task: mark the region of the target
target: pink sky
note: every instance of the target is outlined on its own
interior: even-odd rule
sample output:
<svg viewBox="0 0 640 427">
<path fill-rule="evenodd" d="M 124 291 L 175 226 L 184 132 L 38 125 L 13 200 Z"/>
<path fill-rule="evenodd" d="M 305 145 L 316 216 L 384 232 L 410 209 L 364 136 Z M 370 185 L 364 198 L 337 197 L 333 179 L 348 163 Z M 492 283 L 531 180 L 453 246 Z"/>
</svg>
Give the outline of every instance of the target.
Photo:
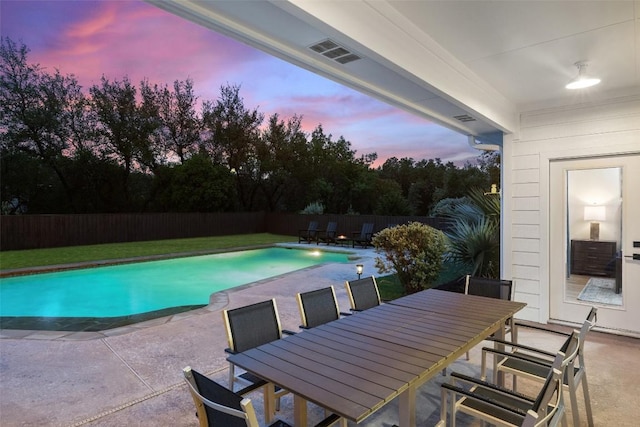
<svg viewBox="0 0 640 427">
<path fill-rule="evenodd" d="M 0 5 L 0 34 L 29 46 L 29 61 L 52 71 L 57 68 L 64 74 L 74 74 L 85 89 L 100 82 L 101 76 L 118 80 L 126 76 L 137 85 L 144 77 L 152 83 L 172 85 L 175 80 L 192 79 L 199 101 L 218 99 L 221 85 L 241 85 L 240 95 L 249 109 L 258 108 L 266 117 L 277 112 L 284 120 L 295 114 L 303 116 L 303 129 L 310 132 L 319 124 L 335 139 L 342 136 L 351 143 L 357 157 L 374 152 L 378 154 L 377 166 L 389 157 L 411 157 L 417 160 L 437 158 L 461 164 L 478 156 L 480 152 L 468 146 L 466 137 L 374 99 L 205 28 L 168 13 L 142 1 L 132 0 L 87 0 L 63 1 L 1 0 Z"/>
</svg>

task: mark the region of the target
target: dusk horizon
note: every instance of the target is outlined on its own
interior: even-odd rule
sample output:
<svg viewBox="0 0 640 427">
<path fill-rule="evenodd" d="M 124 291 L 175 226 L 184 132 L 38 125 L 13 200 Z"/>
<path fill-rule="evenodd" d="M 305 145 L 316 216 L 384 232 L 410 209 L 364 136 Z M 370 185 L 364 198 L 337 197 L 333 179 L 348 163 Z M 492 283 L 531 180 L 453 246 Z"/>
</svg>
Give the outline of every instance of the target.
<svg viewBox="0 0 640 427">
<path fill-rule="evenodd" d="M 219 99 L 221 86 L 239 86 L 246 108 L 256 109 L 267 117 L 277 113 L 281 119 L 287 120 L 295 115 L 302 117 L 302 128 L 308 134 L 319 125 L 335 139 L 342 137 L 349 142 L 357 157 L 373 153 L 379 157 L 373 166 L 381 166 L 387 158 L 412 158 L 416 161 L 440 158 L 443 163 L 452 162 L 459 166 L 475 161 L 482 153 L 468 145 L 466 136 L 392 106 L 169 13 L 142 1 L 22 1 L 4 0 L 0 3 L 1 35 L 28 47 L 28 63 L 38 64 L 50 73 L 59 70 L 62 75 L 74 75 L 85 92 L 104 77 L 110 80 L 121 80 L 125 78 L 138 87 L 141 80 L 172 88 L 174 81 L 191 79 L 199 102 Z"/>
</svg>

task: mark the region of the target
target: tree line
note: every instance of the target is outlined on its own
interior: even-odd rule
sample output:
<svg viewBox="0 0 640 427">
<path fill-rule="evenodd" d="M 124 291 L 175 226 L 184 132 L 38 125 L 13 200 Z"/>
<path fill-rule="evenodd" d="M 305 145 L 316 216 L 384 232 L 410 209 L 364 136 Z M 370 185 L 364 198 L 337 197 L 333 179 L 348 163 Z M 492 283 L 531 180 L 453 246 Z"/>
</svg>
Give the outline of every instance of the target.
<svg viewBox="0 0 640 427">
<path fill-rule="evenodd" d="M 103 76 L 100 82 L 85 90 L 73 74 L 63 75 L 58 69 L 52 72 L 28 61 L 28 47 L 3 36 L 0 48 L 0 158 L 2 214 L 129 212 L 167 212 L 300 211 L 311 206 L 322 206 L 325 213 L 351 213 L 395 215 L 428 215 L 439 200 L 464 196 L 471 187 L 487 188 L 499 179 L 499 160 L 496 155 L 483 155 L 476 164 L 468 163 L 461 167 L 435 159 L 390 158 L 377 168 L 372 166 L 377 159 L 376 152 L 358 156 L 342 136 L 336 139 L 318 124 L 310 134 L 302 130 L 302 115 L 284 119 L 276 113 L 266 118 L 257 108 L 246 107 L 238 85 L 222 85 L 218 99 L 198 101 L 192 80 L 175 81 L 172 85 L 157 85 L 143 79 L 137 86 L 126 77 L 116 80 Z"/>
</svg>

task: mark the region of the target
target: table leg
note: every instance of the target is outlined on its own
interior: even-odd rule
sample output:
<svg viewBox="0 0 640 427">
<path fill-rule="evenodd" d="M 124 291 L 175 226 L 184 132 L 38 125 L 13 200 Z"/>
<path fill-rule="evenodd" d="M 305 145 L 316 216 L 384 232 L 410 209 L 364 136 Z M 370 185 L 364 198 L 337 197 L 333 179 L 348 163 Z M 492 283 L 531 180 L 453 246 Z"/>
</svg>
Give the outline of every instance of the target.
<svg viewBox="0 0 640 427">
<path fill-rule="evenodd" d="M 294 394 L 294 425 L 297 427 L 307 427 L 307 401 L 303 398 L 299 396 Z"/>
<path fill-rule="evenodd" d="M 271 423 L 274 417 L 275 413 L 275 385 L 272 383 L 267 383 L 264 387 L 264 399 L 265 421 L 267 424 Z"/>
<path fill-rule="evenodd" d="M 399 427 L 416 427 L 416 409 L 415 405 L 416 401 L 416 386 L 411 386 L 399 395 Z"/>
</svg>

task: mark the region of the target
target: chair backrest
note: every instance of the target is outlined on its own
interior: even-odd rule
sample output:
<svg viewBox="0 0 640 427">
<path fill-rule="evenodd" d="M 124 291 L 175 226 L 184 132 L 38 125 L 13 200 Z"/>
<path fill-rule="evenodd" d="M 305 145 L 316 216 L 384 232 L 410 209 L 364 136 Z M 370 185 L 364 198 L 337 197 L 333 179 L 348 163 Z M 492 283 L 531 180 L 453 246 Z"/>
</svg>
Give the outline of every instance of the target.
<svg viewBox="0 0 640 427">
<path fill-rule="evenodd" d="M 563 363 L 565 356 L 561 351 L 555 357 L 554 362 L 545 382 L 531 408 L 527 413 L 521 425 L 523 427 L 531 427 L 554 426 L 558 425 L 564 416 L 564 407 L 562 389 Z"/>
<path fill-rule="evenodd" d="M 307 231 L 310 233 L 317 232 L 318 230 L 318 221 L 310 221 L 309 224 Z"/>
<path fill-rule="evenodd" d="M 597 321 L 597 307 L 592 307 L 585 320 L 579 332 L 579 339 L 578 360 L 580 369 L 584 369 L 585 365 L 584 356 L 584 345 L 588 332 L 596 325 Z"/>
<path fill-rule="evenodd" d="M 201 427 L 212 426 L 239 427 L 258 427 L 258 421 L 251 400 L 243 397 L 226 388 L 187 366 L 183 371 L 185 379 L 189 387 L 191 395 L 196 406 L 197 416 Z"/>
<path fill-rule="evenodd" d="M 351 281 L 346 281 L 345 284 L 350 301 L 352 310 L 357 311 L 361 311 L 380 305 L 380 296 L 375 278 L 373 276 Z"/>
<path fill-rule="evenodd" d="M 331 237 L 335 237 L 335 235 L 337 231 L 337 222 L 328 222 L 325 233 L 326 233 L 326 236 Z"/>
<path fill-rule="evenodd" d="M 512 299 L 513 287 L 513 282 L 509 280 L 494 279 L 488 278 L 475 277 L 468 275 L 466 277 L 465 294 L 472 295 L 483 296 L 497 299 L 510 300 Z"/>
<path fill-rule="evenodd" d="M 374 223 L 363 223 L 360 235 L 361 240 L 362 239 L 368 239 L 372 237 L 374 227 Z"/>
<path fill-rule="evenodd" d="M 448 282 L 435 286 L 434 289 L 442 290 L 451 292 L 460 293 L 465 293 L 466 287 L 466 275 L 462 275 Z"/>
<path fill-rule="evenodd" d="M 301 316 L 302 328 L 312 328 L 340 318 L 338 305 L 333 286 L 324 288 L 302 293 L 296 295 Z"/>
<path fill-rule="evenodd" d="M 597 321 L 597 309 L 596 307 L 592 307 L 589 312 L 581 329 L 581 333 L 585 334 L 589 331 L 596 325 Z M 584 328 L 584 332 L 582 331 Z"/>
<path fill-rule="evenodd" d="M 226 310 L 222 313 L 227 332 L 229 345 L 229 349 L 234 352 L 241 352 L 276 340 L 282 338 L 282 333 L 281 326 L 277 310 L 275 299 L 269 300 L 234 309 Z"/>
<path fill-rule="evenodd" d="M 558 425 L 564 413 L 564 406 L 562 398 L 562 387 L 564 375 L 567 371 L 571 372 L 574 368 L 574 363 L 578 354 L 581 344 L 578 331 L 574 330 L 562 346 L 556 355 L 551 370 L 546 378 L 545 383 L 533 405 L 530 412 L 525 419 L 522 426 L 545 426 Z M 550 401 L 555 394 L 555 402 Z"/>
</svg>

